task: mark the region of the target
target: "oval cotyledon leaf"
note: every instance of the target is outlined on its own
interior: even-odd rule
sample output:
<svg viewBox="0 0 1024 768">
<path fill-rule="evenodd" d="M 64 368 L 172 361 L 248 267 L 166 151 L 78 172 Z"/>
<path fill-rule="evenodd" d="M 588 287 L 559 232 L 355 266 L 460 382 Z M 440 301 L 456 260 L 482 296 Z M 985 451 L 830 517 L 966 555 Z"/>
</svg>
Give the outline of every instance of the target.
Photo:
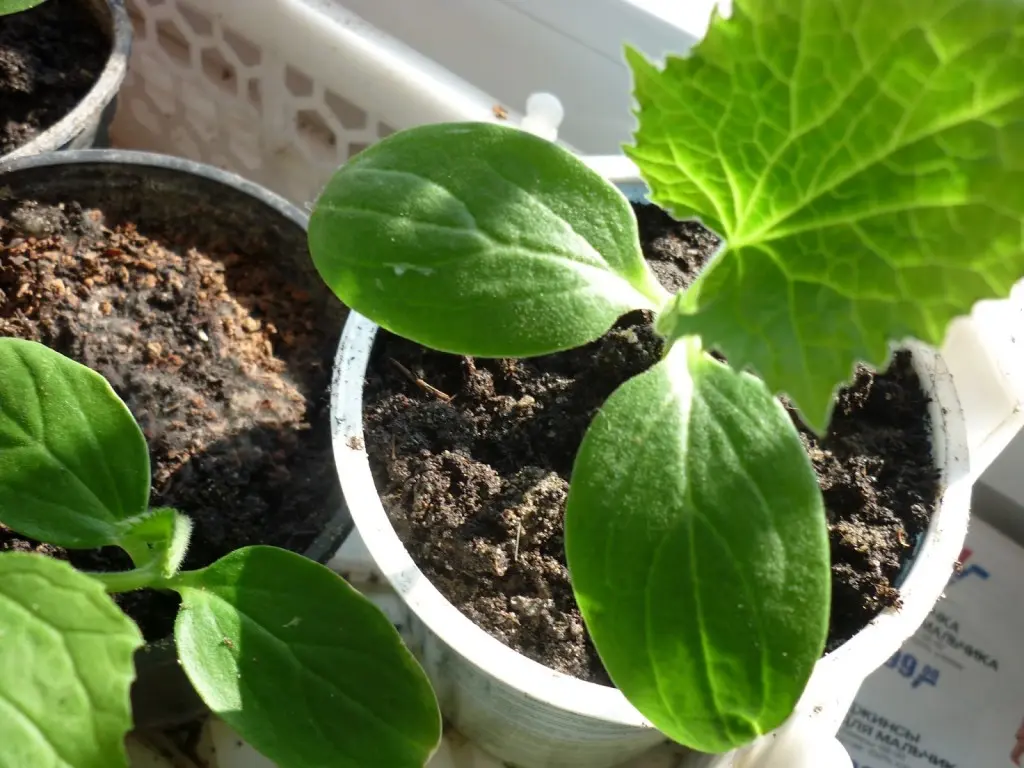
<svg viewBox="0 0 1024 768">
<path fill-rule="evenodd" d="M 289 551 L 264 546 L 240 548 L 201 571 L 181 573 L 171 585 L 182 594 L 183 605 L 174 629 L 182 666 L 207 705 L 262 754 L 283 768 L 422 768 L 440 742 L 441 720 L 434 694 L 424 672 L 401 641 L 397 631 L 380 610 L 328 568 Z"/>
<path fill-rule="evenodd" d="M 600 410 L 585 437 L 574 466 L 566 513 L 566 553 L 576 597 L 597 649 L 614 683 L 651 722 L 675 741 L 704 752 L 725 752 L 777 727 L 791 714 L 824 647 L 828 624 L 830 585 L 829 545 L 822 498 L 813 469 L 790 417 L 758 378 L 734 370 L 681 342 L 657 366 L 623 384 Z"/>
<path fill-rule="evenodd" d="M 150 462 L 145 438 L 129 410 L 101 375 L 38 343 L 10 338 L 0 338 L 0 522 L 28 537 L 67 548 L 96 548 L 118 543 L 126 525 L 147 509 L 150 487 Z"/>
<path fill-rule="evenodd" d="M 319 274 L 345 304 L 392 332 L 438 350 L 468 355 L 523 357 L 564 350 L 592 341 L 608 330 L 618 317 L 632 309 L 659 309 L 669 297 L 648 268 L 640 252 L 636 221 L 629 203 L 619 191 L 572 154 L 550 142 L 511 127 L 480 123 L 424 125 L 394 134 L 360 153 L 337 171 L 316 203 L 309 225 L 309 247 Z"/>
</svg>

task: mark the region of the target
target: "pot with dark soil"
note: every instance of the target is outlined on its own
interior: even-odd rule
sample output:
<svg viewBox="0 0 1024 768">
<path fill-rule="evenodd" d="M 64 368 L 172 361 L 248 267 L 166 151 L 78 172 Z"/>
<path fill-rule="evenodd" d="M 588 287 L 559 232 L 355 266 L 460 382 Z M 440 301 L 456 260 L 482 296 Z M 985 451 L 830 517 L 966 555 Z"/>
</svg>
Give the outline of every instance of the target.
<svg viewBox="0 0 1024 768">
<path fill-rule="evenodd" d="M 194 526 L 185 567 L 200 568 L 245 545 L 274 544 L 324 562 L 351 525 L 343 507 L 331 454 L 329 402 L 330 362 L 346 313 L 317 279 L 308 263 L 303 213 L 276 196 L 230 174 L 184 160 L 109 150 L 86 150 L 37 156 L 11 162 L 0 177 L 0 336 L 40 342 L 102 374 L 129 407 L 150 445 L 153 507 L 173 507 L 191 516 Z M 202 708 L 178 663 L 170 636 L 178 604 L 172 592 L 144 591 L 117 595 L 120 606 L 137 622 L 149 644 L 136 655 L 138 678 L 133 689 L 134 716 L 138 727 L 172 726 L 196 715 Z M 0 527 L 0 551 L 39 551 L 89 571 L 121 570 L 131 565 L 120 549 L 66 550 L 40 544 Z"/>
<path fill-rule="evenodd" d="M 31 9 L 0 17 L 0 161 L 7 159 L 63 149 L 75 149 L 106 145 L 108 129 L 116 108 L 116 96 L 126 75 L 132 40 L 132 25 L 122 0 L 47 0 Z"/>
<path fill-rule="evenodd" d="M 627 316 L 597 342 L 570 352 L 523 360 L 482 360 L 438 353 L 380 330 L 360 315 L 351 315 L 338 352 L 334 387 L 338 472 L 357 530 L 379 567 L 409 607 L 425 643 L 424 660 L 448 717 L 492 752 L 523 765 L 617 765 L 661 740 L 611 684 L 575 603 L 565 562 L 563 518 L 573 459 L 595 411 L 618 385 L 658 361 L 659 345 L 647 315 Z M 885 373 L 860 372 L 855 383 L 840 394 L 828 434 L 822 440 L 800 425 L 826 501 L 832 557 L 832 603 L 827 655 L 818 663 L 800 708 L 841 719 L 863 679 L 896 651 L 923 620 L 949 576 L 945 550 L 956 549 L 968 516 L 967 453 L 961 412 L 941 359 L 932 350 L 915 345 L 899 353 Z M 699 227 L 674 222 L 653 205 L 637 203 L 645 253 L 665 286 L 688 279 L 708 254 L 709 235 Z"/>
<path fill-rule="evenodd" d="M 507 127 L 461 124 L 415 128 L 387 139 L 340 169 L 319 199 L 310 221 L 310 249 L 324 279 L 353 310 L 337 353 L 333 391 L 336 456 L 342 487 L 359 535 L 381 571 L 409 606 L 444 713 L 463 733 L 511 765 L 529 768 L 617 766 L 667 736 L 700 752 L 734 756 L 766 734 L 804 727 L 841 752 L 832 736 L 859 686 L 925 619 L 953 571 L 966 531 L 970 489 L 963 415 L 942 358 L 931 346 L 893 337 L 888 358 L 821 389 L 821 374 L 845 354 L 823 344 L 811 365 L 795 343 L 777 341 L 794 322 L 772 275 L 738 307 L 724 357 L 702 351 L 694 331 L 697 303 L 724 285 L 709 281 L 725 255 L 713 233 L 692 221 L 680 223 L 645 201 L 637 178 L 623 180 L 632 202 L 559 148 Z M 766 370 L 795 397 L 777 399 L 764 381 L 740 369 L 775 342 L 783 361 Z M 820 298 L 822 327 L 836 326 Z M 817 332 L 801 317 L 805 341 Z M 764 265 L 751 255 L 746 270 Z"/>
</svg>

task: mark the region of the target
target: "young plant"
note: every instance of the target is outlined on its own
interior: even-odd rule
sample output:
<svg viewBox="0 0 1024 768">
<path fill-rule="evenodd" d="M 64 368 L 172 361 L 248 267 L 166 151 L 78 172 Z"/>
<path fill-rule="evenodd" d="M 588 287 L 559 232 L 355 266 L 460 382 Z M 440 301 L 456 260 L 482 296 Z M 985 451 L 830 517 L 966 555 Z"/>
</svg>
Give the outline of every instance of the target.
<svg viewBox="0 0 1024 768">
<path fill-rule="evenodd" d="M 779 726 L 790 715 L 824 649 L 830 606 L 829 547 L 821 494 L 794 425 L 773 395 L 785 392 L 814 430 L 825 431 L 835 393 L 859 361 L 882 368 L 894 343 L 911 336 L 937 346 L 952 318 L 967 313 L 978 299 L 1005 296 L 1024 269 L 1024 4 L 1000 0 L 735 0 L 731 19 L 715 15 L 704 40 L 685 58 L 670 57 L 662 70 L 629 49 L 640 125 L 630 148 L 654 201 L 679 219 L 699 219 L 725 241 L 691 289 L 669 297 L 643 261 L 631 207 L 619 192 L 560 147 L 508 127 L 480 124 L 431 125 L 397 133 L 354 158 L 331 179 L 312 213 L 309 243 L 318 272 L 343 302 L 390 331 L 444 352 L 487 357 L 544 355 L 594 341 L 628 310 L 651 309 L 666 347 L 663 361 L 616 390 L 595 418 L 576 458 L 566 512 L 566 551 L 577 600 L 610 677 L 632 703 L 669 737 L 704 752 L 725 752 Z"/>
<path fill-rule="evenodd" d="M 0 0 L 0 16 L 12 14 L 30 9 L 42 4 L 46 0 Z"/>
<path fill-rule="evenodd" d="M 73 550 L 117 546 L 128 553 L 135 567 L 127 572 L 83 573 L 60 561 L 38 554 L 0 552 L 0 768 L 58 765 L 74 768 L 127 768 L 124 738 L 131 725 L 129 690 L 134 677 L 133 654 L 143 643 L 139 630 L 107 594 L 146 588 L 177 591 L 183 599 L 174 630 L 180 663 L 205 703 L 280 768 L 422 767 L 440 740 L 440 714 L 428 680 L 383 614 L 329 569 L 289 551 L 267 546 L 243 547 L 201 570 L 180 571 L 192 528 L 188 516 L 169 508 L 149 509 L 150 467 L 145 438 L 127 408 L 100 375 L 37 343 L 4 338 L 0 340 L 0 522 L 23 536 Z"/>
</svg>

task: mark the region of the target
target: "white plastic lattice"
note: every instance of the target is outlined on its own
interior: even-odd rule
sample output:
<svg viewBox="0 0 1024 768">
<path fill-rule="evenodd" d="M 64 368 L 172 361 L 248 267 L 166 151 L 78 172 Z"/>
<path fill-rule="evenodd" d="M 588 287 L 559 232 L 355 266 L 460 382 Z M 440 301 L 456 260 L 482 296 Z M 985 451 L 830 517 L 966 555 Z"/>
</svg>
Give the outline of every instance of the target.
<svg viewBox="0 0 1024 768">
<path fill-rule="evenodd" d="M 519 120 L 518 116 L 432 62 L 370 26 L 331 0 L 131 0 L 129 8 L 136 31 L 135 46 L 111 136 L 117 146 L 169 153 L 209 163 L 239 173 L 301 204 L 313 199 L 334 169 L 348 158 L 397 129 L 421 123 L 454 120 Z"/>
</svg>

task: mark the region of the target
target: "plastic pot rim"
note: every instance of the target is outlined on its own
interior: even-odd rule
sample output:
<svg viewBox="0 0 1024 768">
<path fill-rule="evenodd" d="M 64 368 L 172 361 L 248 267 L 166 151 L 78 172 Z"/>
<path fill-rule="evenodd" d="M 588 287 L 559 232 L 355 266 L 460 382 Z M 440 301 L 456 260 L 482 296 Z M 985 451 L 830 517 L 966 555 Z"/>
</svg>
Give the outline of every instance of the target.
<svg viewBox="0 0 1024 768">
<path fill-rule="evenodd" d="M 136 150 L 100 148 L 85 148 L 16 157 L 12 154 L 0 157 L 0 173 L 15 172 L 35 168 L 71 165 L 126 165 L 173 171 L 200 177 L 237 190 L 265 205 L 301 228 L 306 229 L 308 224 L 308 215 L 283 197 L 261 185 L 232 172 L 204 163 L 166 154 Z"/>
<path fill-rule="evenodd" d="M 107 31 L 111 37 L 111 47 L 105 64 L 97 80 L 83 98 L 66 114 L 27 143 L 17 147 L 5 155 L 0 155 L 0 164 L 16 159 L 59 150 L 66 146 L 87 129 L 89 124 L 99 121 L 99 117 L 117 95 L 127 74 L 133 34 L 132 24 L 123 0 L 103 0 L 109 14 L 109 27 Z"/>
</svg>

